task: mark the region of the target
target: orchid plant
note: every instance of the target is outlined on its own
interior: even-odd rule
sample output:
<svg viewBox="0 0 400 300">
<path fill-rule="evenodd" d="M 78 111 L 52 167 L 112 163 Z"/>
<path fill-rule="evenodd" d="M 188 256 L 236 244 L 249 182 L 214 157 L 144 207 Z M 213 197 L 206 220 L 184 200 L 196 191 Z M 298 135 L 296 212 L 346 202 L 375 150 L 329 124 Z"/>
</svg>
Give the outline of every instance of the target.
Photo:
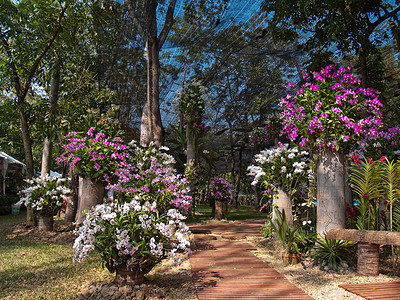
<svg viewBox="0 0 400 300">
<path fill-rule="evenodd" d="M 379 92 L 371 88 L 360 88 L 360 80 L 352 73 L 350 67 L 336 69 L 334 65 L 329 65 L 321 71 L 313 73 L 312 78 L 307 72 L 303 78 L 311 80 L 301 85 L 294 96 L 288 94 L 286 98 L 282 98 L 279 105 L 282 109 L 282 116 L 283 126 L 281 134 L 286 136 L 292 141 L 298 140 L 300 146 L 319 147 L 327 147 L 336 151 L 341 150 L 347 150 L 353 145 L 360 140 L 361 135 L 376 135 L 380 126 L 382 126 L 380 109 L 382 105 L 378 98 Z M 296 83 L 289 83 L 288 88 L 295 87 Z"/>
<path fill-rule="evenodd" d="M 104 132 L 93 127 L 91 127 L 85 134 L 74 132 L 68 133 L 66 137 L 69 142 L 63 145 L 64 151 L 56 160 L 60 163 L 69 164 L 70 167 L 74 167 L 81 173 L 93 180 L 107 183 L 111 183 L 111 177 L 117 166 L 125 161 L 126 155 L 124 152 L 127 148 L 120 137 L 109 137 Z"/>
<path fill-rule="evenodd" d="M 396 126 L 383 130 L 379 131 L 377 135 L 370 135 L 361 140 L 361 144 L 366 156 L 376 159 L 380 158 L 384 153 L 390 159 L 396 159 L 400 158 L 400 126 Z"/>
<path fill-rule="evenodd" d="M 191 206 L 191 198 L 188 193 L 187 182 L 182 176 L 176 175 L 172 166 L 174 159 L 166 153 L 167 148 L 143 147 L 134 141 L 127 146 L 125 159 L 115 167 L 115 175 L 118 179 L 118 183 L 110 183 L 106 188 L 114 193 L 114 201 L 96 206 L 88 212 L 86 219 L 76 232 L 78 236 L 74 245 L 75 252 L 74 261 L 82 261 L 92 249 L 99 251 L 104 264 L 112 273 L 119 265 L 124 265 L 128 268 L 138 268 L 146 274 L 156 263 L 167 257 L 172 258 L 179 264 L 178 251 L 190 252 L 190 244 L 188 239 L 190 232 L 184 221 L 185 217 Z"/>
<path fill-rule="evenodd" d="M 306 151 L 300 151 L 298 147 L 289 148 L 288 144 L 281 144 L 280 146 L 269 149 L 263 150 L 258 154 L 254 158 L 256 164 L 248 166 L 249 175 L 253 177 L 252 185 L 255 186 L 261 181 L 267 190 L 276 190 L 278 186 L 282 186 L 292 195 L 296 192 L 298 184 L 312 176 L 313 171 L 310 165 L 309 153 Z"/>
<path fill-rule="evenodd" d="M 211 180 L 210 184 L 209 189 L 210 198 L 211 197 L 215 200 L 225 202 L 230 202 L 232 199 L 232 185 L 225 179 L 221 177 L 215 177 Z"/>
<path fill-rule="evenodd" d="M 205 105 L 205 88 L 196 82 L 192 82 L 191 84 L 185 87 L 181 94 L 177 99 L 178 103 L 178 110 L 182 115 L 184 119 L 184 126 L 188 126 L 192 131 L 200 130 L 201 131 L 207 131 L 206 127 L 204 123 Z"/>
<path fill-rule="evenodd" d="M 34 178 L 26 181 L 30 186 L 20 192 L 22 197 L 20 199 L 17 203 L 18 206 L 24 204 L 25 206 L 30 207 L 37 213 L 42 213 L 46 215 L 54 216 L 62 209 L 64 201 L 70 201 L 69 197 L 71 194 L 71 190 L 64 185 L 65 179 L 46 175 L 47 176 Z"/>
</svg>

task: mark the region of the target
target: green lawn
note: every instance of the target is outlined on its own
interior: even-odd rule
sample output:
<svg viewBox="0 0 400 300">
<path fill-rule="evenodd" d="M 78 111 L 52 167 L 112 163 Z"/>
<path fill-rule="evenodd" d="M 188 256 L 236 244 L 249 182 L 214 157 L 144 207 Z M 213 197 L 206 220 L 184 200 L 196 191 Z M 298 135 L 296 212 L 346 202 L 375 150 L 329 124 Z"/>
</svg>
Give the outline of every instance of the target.
<svg viewBox="0 0 400 300">
<path fill-rule="evenodd" d="M 72 264 L 73 250 L 71 242 L 51 242 L 41 239 L 36 239 L 31 236 L 22 234 L 27 231 L 21 226 L 19 232 L 15 232 L 14 226 L 25 222 L 26 212 L 22 212 L 18 215 L 10 215 L 0 216 L 0 299 L 70 299 L 85 286 L 94 281 L 99 281 L 111 278 L 115 275 L 100 267 L 100 258 L 96 253 L 92 253 L 92 257 L 77 265 Z M 253 210 L 249 207 L 242 207 L 238 209 L 230 209 L 227 220 L 238 220 L 260 218 L 265 218 L 265 214 Z M 211 219 L 211 209 L 207 204 L 197 205 L 194 217 L 187 221 L 194 222 L 205 222 Z"/>
<path fill-rule="evenodd" d="M 100 260 L 98 256 L 93 254 L 93 257 L 81 263 L 74 265 L 72 262 L 73 251 L 71 243 L 52 243 L 13 233 L 12 226 L 21 223 L 25 221 L 25 212 L 18 215 L 12 215 L 0 216 L 0 299 L 71 299 L 73 295 L 80 291 L 81 287 L 89 282 L 103 280 L 112 277 L 107 270 L 103 270 L 100 266 Z"/>
<path fill-rule="evenodd" d="M 241 220 L 250 219 L 266 219 L 266 214 L 259 211 L 255 210 L 248 206 L 241 206 L 239 209 L 229 208 L 227 219 L 229 221 Z M 188 219 L 188 223 L 203 223 L 208 221 L 212 219 L 212 212 L 211 207 L 207 204 L 198 204 L 195 208 L 194 216 Z"/>
</svg>

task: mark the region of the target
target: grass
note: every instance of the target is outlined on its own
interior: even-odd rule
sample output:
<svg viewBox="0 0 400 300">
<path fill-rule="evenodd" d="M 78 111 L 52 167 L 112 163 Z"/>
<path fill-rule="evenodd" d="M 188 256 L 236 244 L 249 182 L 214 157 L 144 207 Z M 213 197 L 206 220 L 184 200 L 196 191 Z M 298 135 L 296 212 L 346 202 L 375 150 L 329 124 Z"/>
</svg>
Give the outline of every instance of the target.
<svg viewBox="0 0 400 300">
<path fill-rule="evenodd" d="M 250 219 L 266 219 L 266 214 L 259 211 L 253 209 L 249 206 L 242 206 L 236 209 L 234 208 L 229 208 L 228 215 L 226 220 L 231 221 Z M 208 221 L 212 219 L 212 211 L 211 207 L 207 204 L 204 203 L 196 205 L 194 215 L 188 219 L 188 223 L 203 223 Z"/>
<path fill-rule="evenodd" d="M 26 222 L 26 212 L 22 212 L 18 215 L 10 215 L 0 216 L 0 299 L 70 299 L 85 286 L 89 285 L 90 282 L 106 280 L 114 276 L 100 266 L 100 256 L 94 252 L 89 259 L 75 265 L 72 262 L 73 252 L 72 243 L 64 242 L 55 243 L 40 239 L 36 239 L 31 236 L 15 232 L 13 226 Z M 240 207 L 242 208 L 229 210 L 228 220 L 238 220 L 260 218 L 265 218 L 265 215 L 248 207 Z M 196 212 L 190 222 L 205 222 L 211 219 L 211 209 L 206 203 L 196 206 Z"/>
<path fill-rule="evenodd" d="M 95 255 L 83 262 L 75 265 L 72 262 L 73 251 L 71 243 L 51 243 L 41 240 L 33 239 L 32 237 L 13 234 L 11 227 L 25 221 L 25 213 L 18 215 L 12 215 L 0 216 L 0 299 L 71 299 L 82 287 L 90 282 L 104 280 L 113 276 L 108 273 L 108 271 L 101 268 L 99 255 Z"/>
</svg>

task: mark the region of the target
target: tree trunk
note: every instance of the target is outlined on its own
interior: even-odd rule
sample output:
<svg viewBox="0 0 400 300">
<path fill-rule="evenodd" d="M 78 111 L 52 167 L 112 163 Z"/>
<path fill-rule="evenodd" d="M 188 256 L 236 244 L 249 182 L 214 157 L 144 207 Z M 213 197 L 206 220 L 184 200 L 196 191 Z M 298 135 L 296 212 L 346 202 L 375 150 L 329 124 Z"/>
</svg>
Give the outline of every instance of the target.
<svg viewBox="0 0 400 300">
<path fill-rule="evenodd" d="M 277 190 L 278 192 L 278 196 L 273 198 L 273 203 L 275 208 L 276 205 L 280 212 L 285 211 L 286 218 L 289 224 L 293 224 L 292 203 L 292 202 L 288 193 L 282 186 L 278 186 Z M 277 217 L 275 211 L 273 209 L 272 220 L 273 221 L 275 225 L 276 223 Z"/>
<path fill-rule="evenodd" d="M 321 149 L 317 163 L 316 169 L 317 171 L 317 232 L 323 236 L 331 229 L 344 229 L 346 224 L 345 213 L 345 206 L 344 157 L 343 153 L 337 152 L 330 149 Z"/>
<path fill-rule="evenodd" d="M 190 189 L 190 194 L 192 197 L 192 209 L 190 213 L 194 212 L 195 208 L 195 196 L 197 187 L 196 186 L 197 176 L 192 172 L 196 172 L 195 166 L 196 164 L 196 149 L 197 145 L 196 138 L 190 132 L 189 126 L 187 124 L 186 129 L 186 133 L 187 149 L 186 153 L 187 157 L 186 162 L 186 169 L 185 173 L 190 175 L 188 176 Z"/>
<path fill-rule="evenodd" d="M 140 143 L 143 145 L 147 145 L 151 142 L 155 142 L 156 146 L 159 147 L 163 145 L 164 141 L 164 133 L 162 125 L 159 103 L 159 74 L 160 70 L 159 59 L 159 53 L 157 37 L 150 34 L 149 33 L 147 41 L 147 56 L 148 54 L 147 63 L 147 94 L 146 101 L 143 108 L 141 124 Z"/>
<path fill-rule="evenodd" d="M 361 82 L 361 86 L 364 88 L 366 88 L 368 83 L 368 79 L 367 62 L 367 54 L 364 49 L 364 47 L 362 44 L 359 50 L 360 69 Z"/>
<path fill-rule="evenodd" d="M 59 95 L 60 77 L 60 67 L 61 61 L 57 58 L 55 62 L 53 67 L 52 74 L 50 82 L 49 105 L 49 128 L 51 128 L 51 122 L 55 122 L 53 117 L 55 108 L 57 104 Z M 42 177 L 50 173 L 51 166 L 52 150 L 53 145 L 52 136 L 53 134 L 50 130 L 44 140 L 42 156 L 41 175 Z"/>
<path fill-rule="evenodd" d="M 226 201 L 215 200 L 214 202 L 215 208 L 215 219 L 217 220 L 221 220 L 226 217 L 227 210 L 227 206 L 225 204 Z"/>
<path fill-rule="evenodd" d="M 20 107 L 19 109 L 21 129 L 24 148 L 25 161 L 26 167 L 26 176 L 28 180 L 34 177 L 33 161 L 32 148 L 31 140 L 29 132 L 29 128 L 26 117 L 24 113 L 23 108 Z M 28 225 L 33 226 L 33 227 L 37 225 L 37 221 L 34 213 L 31 207 L 27 207 L 27 218 L 26 220 Z"/>
<path fill-rule="evenodd" d="M 83 222 L 86 216 L 84 212 L 99 204 L 103 203 L 104 192 L 104 188 L 102 184 L 98 182 L 97 183 L 88 178 L 84 177 L 79 177 L 79 185 L 78 200 L 77 223 Z"/>
<path fill-rule="evenodd" d="M 72 203 L 67 203 L 66 214 L 65 212 L 64 221 L 65 221 L 69 223 L 73 223 L 75 220 L 77 214 L 78 202 L 78 195 L 77 184 L 76 175 L 73 170 L 72 166 L 69 170 L 69 175 L 71 179 L 71 189 L 72 193 L 71 197 Z"/>
<path fill-rule="evenodd" d="M 243 148 L 244 147 L 240 146 L 239 153 L 239 159 L 238 164 L 239 168 L 238 173 L 238 177 L 236 183 L 236 191 L 237 191 L 234 196 L 234 200 L 233 205 L 234 203 L 234 208 L 238 208 L 238 196 L 240 192 L 241 186 L 242 167 Z"/>
</svg>

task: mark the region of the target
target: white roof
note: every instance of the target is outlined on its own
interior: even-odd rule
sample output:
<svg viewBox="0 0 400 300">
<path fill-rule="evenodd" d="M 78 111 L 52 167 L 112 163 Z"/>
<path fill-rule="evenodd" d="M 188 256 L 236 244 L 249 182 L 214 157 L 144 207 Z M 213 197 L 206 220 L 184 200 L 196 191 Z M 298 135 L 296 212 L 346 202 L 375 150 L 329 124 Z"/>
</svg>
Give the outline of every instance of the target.
<svg viewBox="0 0 400 300">
<path fill-rule="evenodd" d="M 17 164 L 25 166 L 25 164 L 12 157 L 4 152 L 0 151 L 0 157 L 7 159 L 9 165 L 12 164 Z"/>
</svg>

